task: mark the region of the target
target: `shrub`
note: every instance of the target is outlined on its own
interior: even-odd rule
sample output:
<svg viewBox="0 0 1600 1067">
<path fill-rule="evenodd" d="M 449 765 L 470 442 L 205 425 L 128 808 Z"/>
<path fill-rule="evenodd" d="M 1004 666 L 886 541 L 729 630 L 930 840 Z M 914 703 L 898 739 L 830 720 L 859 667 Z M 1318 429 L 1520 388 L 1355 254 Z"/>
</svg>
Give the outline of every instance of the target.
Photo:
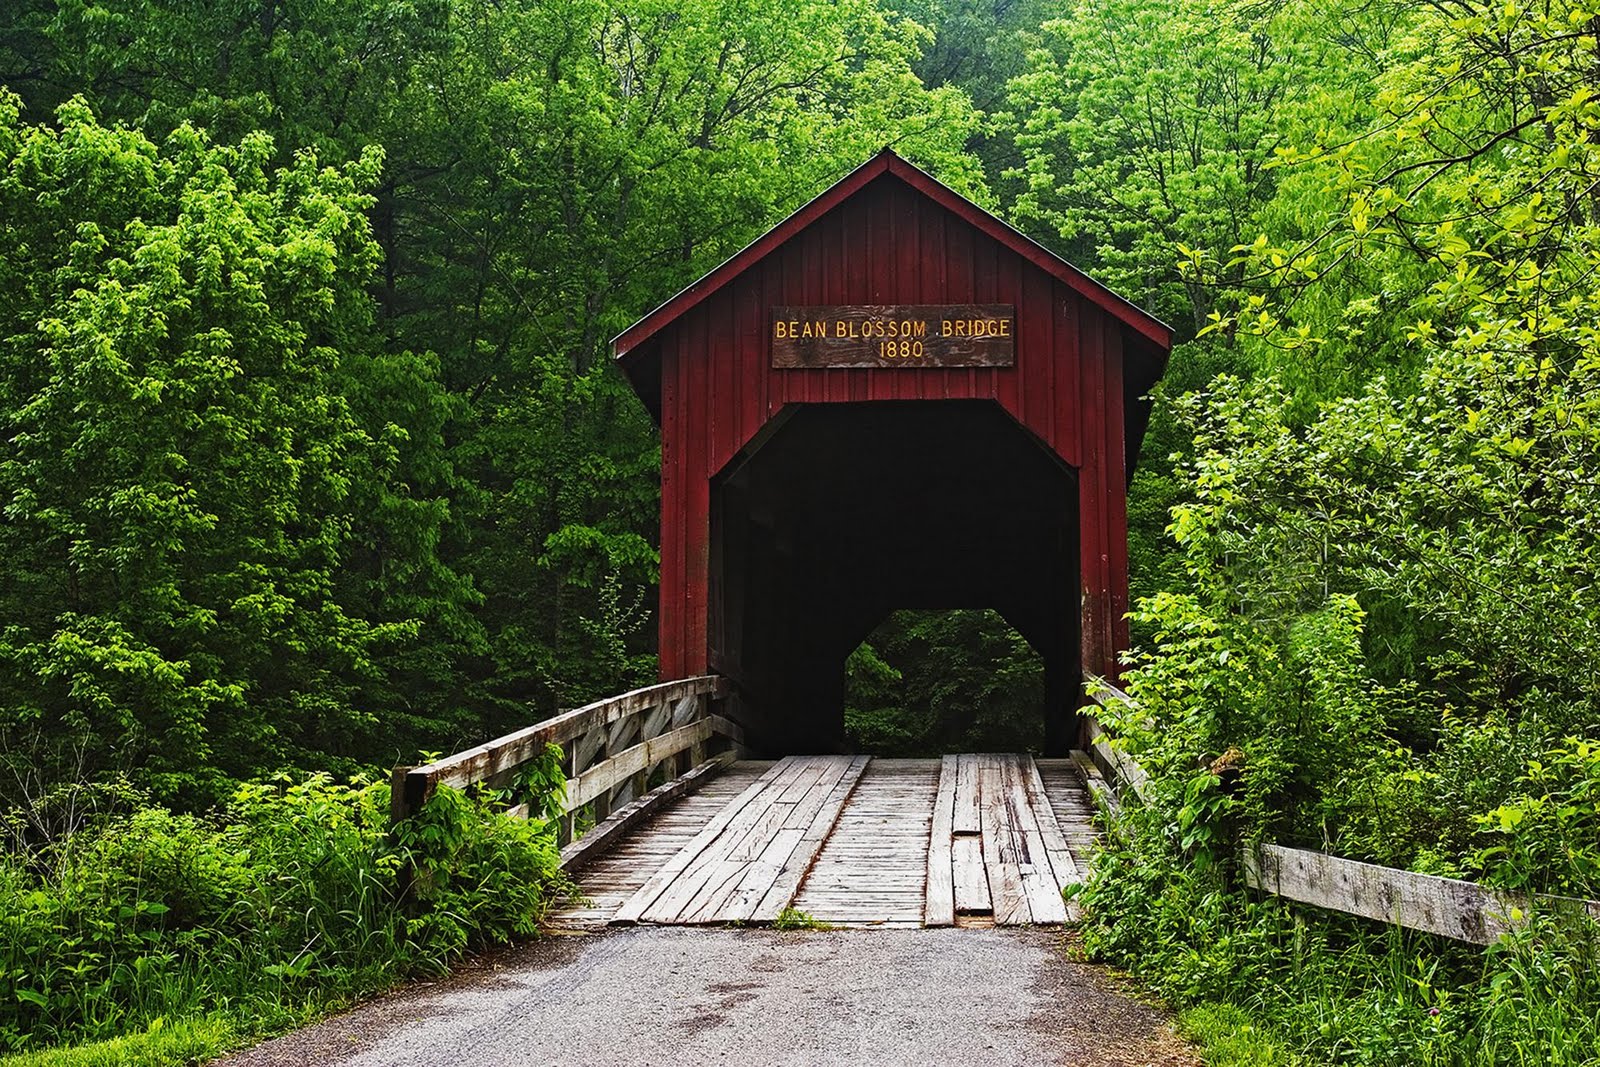
<svg viewBox="0 0 1600 1067">
<path fill-rule="evenodd" d="M 533 933 L 555 892 L 564 887 L 552 832 L 543 820 L 515 820 L 490 812 L 488 800 L 444 790 L 416 820 L 390 835 L 388 784 L 358 779 L 343 785 L 323 773 L 297 782 L 285 777 L 239 787 L 228 806 L 211 815 L 177 814 L 149 803 L 105 814 L 88 826 L 39 848 L 0 856 L 0 1051 L 115 1038 L 178 1020 L 221 1014 L 244 1035 L 284 1025 L 314 1010 L 382 987 L 409 973 L 438 970 L 470 948 Z M 429 890 L 402 897 L 400 875 L 412 869 Z"/>
</svg>

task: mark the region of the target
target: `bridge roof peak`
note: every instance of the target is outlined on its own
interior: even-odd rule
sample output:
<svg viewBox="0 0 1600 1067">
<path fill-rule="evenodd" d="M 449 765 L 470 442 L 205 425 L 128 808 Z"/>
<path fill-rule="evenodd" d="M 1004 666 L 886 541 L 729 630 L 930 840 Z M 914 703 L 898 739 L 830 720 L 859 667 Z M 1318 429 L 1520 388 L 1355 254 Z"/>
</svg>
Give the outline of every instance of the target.
<svg viewBox="0 0 1600 1067">
<path fill-rule="evenodd" d="M 637 388 L 643 384 L 634 372 L 633 363 L 647 342 L 841 204 L 879 180 L 896 179 L 1059 281 L 1124 325 L 1156 360 L 1152 381 L 1163 372 L 1173 333 L 1169 326 L 905 159 L 886 146 L 746 247 L 654 309 L 612 340 L 614 354 Z"/>
</svg>

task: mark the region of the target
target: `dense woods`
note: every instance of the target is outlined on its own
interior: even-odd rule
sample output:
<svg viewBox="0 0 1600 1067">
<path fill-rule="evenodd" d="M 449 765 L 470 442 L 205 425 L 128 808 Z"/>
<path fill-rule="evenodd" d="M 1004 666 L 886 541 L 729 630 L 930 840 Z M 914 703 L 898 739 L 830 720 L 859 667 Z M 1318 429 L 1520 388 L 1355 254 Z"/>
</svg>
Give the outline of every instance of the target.
<svg viewBox="0 0 1600 1067">
<path fill-rule="evenodd" d="M 152 1057 L 198 1056 L 487 941 L 529 931 L 558 880 L 548 836 L 474 817 L 465 800 L 402 842 L 384 832 L 382 768 L 489 736 L 652 677 L 658 448 L 649 418 L 605 357 L 610 336 L 886 144 L 1173 325 L 1180 336 L 1130 496 L 1135 643 L 1126 682 L 1140 709 L 1109 724 L 1155 776 L 1153 802 L 1109 827 L 1106 851 L 1083 895 L 1085 944 L 1180 1006 L 1217 1063 L 1600 1063 L 1595 933 L 1546 915 L 1488 954 L 1253 898 L 1237 883 L 1237 847 L 1262 837 L 1514 890 L 1600 899 L 1600 95 L 1600 14 L 1575 1 L 1181 0 L 556 0 L 546 3 L 475 0 L 17 0 L 0 13 L 0 708 L 0 1051 L 143 1033 Z M 1038 659 L 996 615 L 898 613 L 849 659 L 852 736 L 882 752 L 1024 747 L 1033 739 L 1006 710 L 1040 703 Z M 439 909 L 397 916 L 382 894 L 401 863 L 438 870 Z"/>
</svg>

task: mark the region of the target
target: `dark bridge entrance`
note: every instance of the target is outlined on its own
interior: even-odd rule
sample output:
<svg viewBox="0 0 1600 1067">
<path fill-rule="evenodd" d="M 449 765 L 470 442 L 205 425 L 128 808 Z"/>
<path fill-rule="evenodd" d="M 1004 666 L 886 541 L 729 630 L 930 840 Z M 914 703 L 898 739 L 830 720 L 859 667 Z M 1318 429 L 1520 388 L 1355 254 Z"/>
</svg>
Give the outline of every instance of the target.
<svg viewBox="0 0 1600 1067">
<path fill-rule="evenodd" d="M 1041 654 L 1052 687 L 1046 735 L 1055 747 L 1071 747 L 1067 720 L 1079 671 L 1078 614 L 1061 606 L 1078 604 L 1076 475 L 994 403 L 982 401 L 905 401 L 794 405 L 729 466 L 712 486 L 710 613 L 713 649 L 740 673 L 753 723 L 776 751 L 832 751 L 843 741 L 843 661 L 894 608 L 995 608 Z"/>
<path fill-rule="evenodd" d="M 662 428 L 660 668 L 664 680 L 715 672 L 731 678 L 750 749 L 766 755 L 836 750 L 843 742 L 843 660 L 889 611 L 903 607 L 996 609 L 1040 652 L 1047 670 L 1046 739 L 1052 755 L 1072 747 L 1082 671 L 1113 676 L 1127 636 L 1126 488 L 1149 410 L 1142 398 L 1164 370 L 1170 338 L 1167 328 L 888 151 L 845 178 L 771 232 L 616 338 L 619 362 Z"/>
</svg>

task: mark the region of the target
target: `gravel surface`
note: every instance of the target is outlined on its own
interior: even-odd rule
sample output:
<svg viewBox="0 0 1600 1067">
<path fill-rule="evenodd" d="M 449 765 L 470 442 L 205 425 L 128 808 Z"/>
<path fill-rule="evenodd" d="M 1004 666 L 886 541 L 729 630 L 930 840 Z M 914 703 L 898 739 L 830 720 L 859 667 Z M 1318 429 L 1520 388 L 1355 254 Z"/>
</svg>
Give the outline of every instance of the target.
<svg viewBox="0 0 1600 1067">
<path fill-rule="evenodd" d="M 1198 1057 L 1172 1033 L 1161 1011 L 1121 994 L 1101 970 L 1069 961 L 1057 931 L 991 929 L 796 931 L 639 927 L 592 936 L 552 938 L 521 948 L 449 981 L 411 988 L 227 1060 L 224 1067 L 421 1067 L 519 1065 L 825 1065 L 1071 1065 L 1075 1067 L 1198 1067 Z"/>
</svg>

